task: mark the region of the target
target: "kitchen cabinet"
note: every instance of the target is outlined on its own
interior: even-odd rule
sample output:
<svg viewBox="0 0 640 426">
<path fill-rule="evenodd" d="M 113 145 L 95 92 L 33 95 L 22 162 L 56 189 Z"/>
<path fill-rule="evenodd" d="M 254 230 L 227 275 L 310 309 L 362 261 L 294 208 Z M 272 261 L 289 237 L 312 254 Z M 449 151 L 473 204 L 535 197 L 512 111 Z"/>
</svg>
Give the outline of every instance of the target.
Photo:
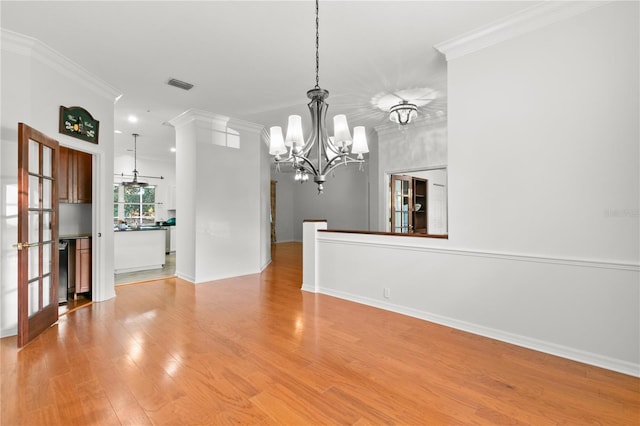
<svg viewBox="0 0 640 426">
<path fill-rule="evenodd" d="M 91 292 L 91 262 L 91 239 L 87 238 L 80 239 L 77 239 L 75 245 L 75 285 L 74 298 L 80 293 L 86 293 Z"/>
<path fill-rule="evenodd" d="M 165 249 L 166 243 L 167 229 L 146 229 L 122 231 L 114 231 L 114 272 L 117 274 L 122 273 L 156 269 L 161 269 L 165 263 Z"/>
<path fill-rule="evenodd" d="M 92 155 L 90 154 L 60 146 L 59 157 L 58 184 L 59 203 L 92 203 Z"/>
<path fill-rule="evenodd" d="M 169 229 L 170 235 L 170 252 L 175 253 L 176 251 L 176 228 L 175 226 L 171 226 Z"/>
</svg>

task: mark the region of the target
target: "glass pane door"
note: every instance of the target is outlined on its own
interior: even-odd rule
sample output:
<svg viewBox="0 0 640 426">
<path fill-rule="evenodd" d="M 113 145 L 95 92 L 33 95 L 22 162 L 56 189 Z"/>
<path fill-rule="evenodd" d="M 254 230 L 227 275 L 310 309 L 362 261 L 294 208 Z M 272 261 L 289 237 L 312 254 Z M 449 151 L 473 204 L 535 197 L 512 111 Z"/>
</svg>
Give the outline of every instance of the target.
<svg viewBox="0 0 640 426">
<path fill-rule="evenodd" d="M 57 288 L 58 277 L 57 224 L 57 187 L 56 180 L 57 170 L 58 142 L 25 125 L 19 123 L 19 174 L 18 178 L 19 198 L 18 225 L 18 260 L 19 264 L 18 309 L 19 316 L 18 325 L 18 343 L 21 347 L 57 320 L 58 307 Z"/>
</svg>

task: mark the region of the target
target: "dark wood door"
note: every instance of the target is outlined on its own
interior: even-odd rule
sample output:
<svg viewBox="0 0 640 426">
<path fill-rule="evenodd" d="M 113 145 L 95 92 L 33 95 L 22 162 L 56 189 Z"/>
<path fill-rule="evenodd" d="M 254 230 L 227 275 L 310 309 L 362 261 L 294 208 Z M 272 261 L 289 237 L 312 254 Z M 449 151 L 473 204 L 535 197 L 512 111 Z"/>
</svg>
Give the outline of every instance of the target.
<svg viewBox="0 0 640 426">
<path fill-rule="evenodd" d="M 414 177 L 412 180 L 413 196 L 413 231 L 416 233 L 428 233 L 428 180 Z"/>
<path fill-rule="evenodd" d="M 59 147 L 57 141 L 22 123 L 19 122 L 18 153 L 18 241 L 16 245 L 18 251 L 18 346 L 22 347 L 58 320 L 58 186 L 57 177 L 59 158 Z"/>
</svg>

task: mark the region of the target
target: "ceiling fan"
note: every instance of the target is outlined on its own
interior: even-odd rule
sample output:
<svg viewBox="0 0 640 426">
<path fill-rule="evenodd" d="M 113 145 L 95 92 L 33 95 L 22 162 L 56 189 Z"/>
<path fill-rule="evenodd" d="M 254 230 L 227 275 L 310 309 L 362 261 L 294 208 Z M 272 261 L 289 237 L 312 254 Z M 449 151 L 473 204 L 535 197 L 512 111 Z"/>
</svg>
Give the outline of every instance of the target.
<svg viewBox="0 0 640 426">
<path fill-rule="evenodd" d="M 133 148 L 134 156 L 134 165 L 133 174 L 129 175 L 122 173 L 119 175 L 122 177 L 133 177 L 132 181 L 125 181 L 121 182 L 122 186 L 130 188 L 143 188 L 149 185 L 147 182 L 139 181 L 138 178 L 141 177 L 149 178 L 164 179 L 164 176 L 148 176 L 140 175 L 137 169 L 137 137 L 141 135 L 134 133 L 132 135 L 134 138 L 134 150 Z M 129 148 L 127 151 L 131 151 Z"/>
</svg>

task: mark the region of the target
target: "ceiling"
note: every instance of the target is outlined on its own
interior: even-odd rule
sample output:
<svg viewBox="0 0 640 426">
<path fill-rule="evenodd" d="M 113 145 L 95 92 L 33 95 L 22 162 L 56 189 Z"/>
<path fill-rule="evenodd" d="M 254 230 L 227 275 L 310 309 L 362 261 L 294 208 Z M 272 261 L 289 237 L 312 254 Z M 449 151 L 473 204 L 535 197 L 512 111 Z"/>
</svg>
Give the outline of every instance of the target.
<svg viewBox="0 0 640 426">
<path fill-rule="evenodd" d="M 138 133 L 138 158 L 171 159 L 175 135 L 168 121 L 191 107 L 263 125 L 285 127 L 288 114 L 300 114 L 304 125 L 311 122 L 306 107 L 306 91 L 315 85 L 315 6 L 313 0 L 297 1 L 11 1 L 3 0 L 0 5 L 2 27 L 40 40 L 119 90 L 123 95 L 115 106 L 115 129 L 122 132 L 113 136 L 117 156 L 134 147 L 132 133 Z M 392 94 L 406 94 L 415 89 L 435 91 L 435 100 L 420 107 L 419 114 L 435 113 L 446 109 L 446 63 L 443 56 L 432 47 L 436 44 L 486 25 L 540 2 L 508 1 L 324 1 L 320 2 L 320 86 L 330 91 L 328 117 L 341 113 L 347 114 L 350 126 L 363 125 L 370 128 L 388 123 L 388 114 L 377 107 L 375 101 L 387 105 Z M 166 85 L 170 77 L 191 83 L 195 88 L 186 91 Z M 138 123 L 129 123 L 129 114 L 138 117 Z"/>
</svg>

